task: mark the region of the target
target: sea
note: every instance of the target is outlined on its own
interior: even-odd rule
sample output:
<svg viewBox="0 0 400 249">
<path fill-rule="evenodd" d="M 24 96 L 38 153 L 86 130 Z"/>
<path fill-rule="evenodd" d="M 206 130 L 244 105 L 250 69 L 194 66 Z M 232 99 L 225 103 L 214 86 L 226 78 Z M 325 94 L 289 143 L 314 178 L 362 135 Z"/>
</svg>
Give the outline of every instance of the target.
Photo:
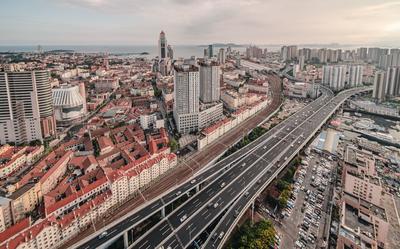
<svg viewBox="0 0 400 249">
<path fill-rule="evenodd" d="M 113 46 L 107 45 L 42 45 L 41 47 L 42 51 L 63 50 L 71 50 L 78 53 L 106 53 L 112 55 L 134 55 L 144 57 L 154 58 L 158 55 L 158 51 L 157 46 L 135 45 L 130 46 L 126 45 Z M 174 55 L 175 58 L 189 58 L 192 56 L 203 57 L 206 46 L 198 45 L 178 45 L 174 46 L 173 45 Z M 0 45 L 0 52 L 38 52 L 38 46 L 29 45 L 23 46 L 8 46 Z M 259 46 L 262 48 L 266 48 L 270 51 L 277 51 L 281 48 L 278 46 Z M 231 48 L 241 52 L 245 51 L 246 46 L 235 46 Z M 214 46 L 214 54 L 218 54 L 218 49 L 222 47 L 225 48 L 228 46 Z M 146 56 L 139 55 L 144 52 L 149 54 Z"/>
</svg>

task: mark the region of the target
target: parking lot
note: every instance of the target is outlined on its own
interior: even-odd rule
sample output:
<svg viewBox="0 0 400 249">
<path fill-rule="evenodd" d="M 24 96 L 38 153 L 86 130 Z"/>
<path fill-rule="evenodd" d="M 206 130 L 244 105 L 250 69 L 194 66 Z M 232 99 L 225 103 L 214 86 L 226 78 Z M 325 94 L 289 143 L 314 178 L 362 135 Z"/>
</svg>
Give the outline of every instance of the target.
<svg viewBox="0 0 400 249">
<path fill-rule="evenodd" d="M 331 175 L 331 172 L 335 165 L 328 159 L 316 154 L 312 153 L 308 156 L 302 159 L 302 163 L 297 172 L 293 186 L 293 190 L 292 195 L 287 204 L 287 206 L 281 213 L 282 220 L 275 220 L 275 226 L 280 238 L 279 248 L 287 249 L 292 248 L 317 248 L 324 244 L 323 237 L 325 221 L 329 198 L 328 199 Z M 264 215 L 268 215 L 271 211 L 265 210 Z"/>
</svg>

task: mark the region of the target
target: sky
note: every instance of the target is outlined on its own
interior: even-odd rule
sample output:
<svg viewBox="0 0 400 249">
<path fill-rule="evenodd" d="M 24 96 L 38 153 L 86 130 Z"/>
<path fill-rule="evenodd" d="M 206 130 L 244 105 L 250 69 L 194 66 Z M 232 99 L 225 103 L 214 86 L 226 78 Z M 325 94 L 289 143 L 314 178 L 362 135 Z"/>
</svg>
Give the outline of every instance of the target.
<svg viewBox="0 0 400 249">
<path fill-rule="evenodd" d="M 355 45 L 375 45 L 393 47 L 400 47 L 400 0 L 1 0 L 0 15 L 0 45 L 155 45 L 161 30 L 165 30 L 169 44 L 181 45 L 219 43 L 231 42 L 241 44 L 326 44 L 335 43 Z"/>
</svg>

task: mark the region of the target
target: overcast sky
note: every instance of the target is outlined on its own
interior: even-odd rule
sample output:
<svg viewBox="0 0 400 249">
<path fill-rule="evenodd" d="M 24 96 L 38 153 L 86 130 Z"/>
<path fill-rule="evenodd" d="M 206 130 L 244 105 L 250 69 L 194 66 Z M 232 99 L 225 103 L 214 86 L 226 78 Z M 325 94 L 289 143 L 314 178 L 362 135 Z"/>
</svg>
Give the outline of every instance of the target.
<svg viewBox="0 0 400 249">
<path fill-rule="evenodd" d="M 0 45 L 151 45 L 156 44 L 160 30 L 165 30 L 169 44 L 203 44 L 217 42 L 230 42 L 246 44 L 325 44 L 330 43 L 375 45 L 400 47 L 400 0 L 0 0 Z"/>
</svg>

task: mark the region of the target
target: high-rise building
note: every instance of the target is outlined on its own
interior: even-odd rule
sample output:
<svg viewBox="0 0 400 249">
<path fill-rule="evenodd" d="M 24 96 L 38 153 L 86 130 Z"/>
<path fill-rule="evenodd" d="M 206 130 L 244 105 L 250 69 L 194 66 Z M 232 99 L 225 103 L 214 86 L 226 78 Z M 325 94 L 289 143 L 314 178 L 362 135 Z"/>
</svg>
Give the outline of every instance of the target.
<svg viewBox="0 0 400 249">
<path fill-rule="evenodd" d="M 174 101 L 173 112 L 176 124 L 179 132 L 185 133 L 198 130 L 199 95 L 200 95 L 199 83 L 200 79 L 199 74 L 199 69 L 192 65 L 174 65 Z"/>
<path fill-rule="evenodd" d="M 400 96 L 400 67 L 390 67 L 387 69 L 385 83 L 386 81 L 385 88 L 386 86 L 385 93 L 386 97 L 390 98 Z"/>
<path fill-rule="evenodd" d="M 346 77 L 346 66 L 340 65 L 331 65 L 327 66 L 323 66 L 323 77 L 322 82 L 323 84 L 328 86 L 332 89 L 336 91 L 341 90 L 345 87 Z"/>
<path fill-rule="evenodd" d="M 385 100 L 385 88 L 386 90 L 385 73 L 382 71 L 378 71 L 380 72 L 376 72 L 374 82 L 373 93 L 372 97 L 378 102 L 381 102 Z"/>
<path fill-rule="evenodd" d="M 159 53 L 159 59 L 161 60 L 166 58 L 167 56 L 167 41 L 166 36 L 164 32 L 165 31 L 161 31 L 160 35 L 159 36 L 159 41 L 158 45 Z"/>
<path fill-rule="evenodd" d="M 361 86 L 363 82 L 362 83 L 363 77 L 363 66 L 359 65 L 349 65 L 347 70 L 348 70 L 347 76 L 348 74 L 347 85 L 350 87 L 354 87 Z"/>
<path fill-rule="evenodd" d="M 174 56 L 174 52 L 172 47 L 173 46 L 169 45 L 167 47 L 167 57 L 172 60 L 173 60 Z"/>
<path fill-rule="evenodd" d="M 300 56 L 299 57 L 299 67 L 302 72 L 304 69 L 305 61 L 305 57 L 306 56 L 302 55 Z"/>
<path fill-rule="evenodd" d="M 357 58 L 360 60 L 366 60 L 368 57 L 368 48 L 362 47 L 360 48 L 358 48 L 357 51 Z"/>
<path fill-rule="evenodd" d="M 218 57 L 218 61 L 221 65 L 225 64 L 226 58 L 225 50 L 224 48 L 220 48 L 219 50 Z"/>
<path fill-rule="evenodd" d="M 25 143 L 36 140 L 43 141 L 43 138 L 55 135 L 56 129 L 52 103 L 52 94 L 48 71 L 23 71 L 19 72 L 0 72 L 0 144 L 11 142 L 20 143 Z"/>
<path fill-rule="evenodd" d="M 207 55 L 209 59 L 210 57 L 210 59 L 214 57 L 213 50 L 213 46 L 211 43 L 209 46 L 208 44 Z"/>
<path fill-rule="evenodd" d="M 220 79 L 221 75 L 220 66 L 216 61 L 207 60 L 199 63 L 200 69 L 200 100 L 204 103 L 209 103 L 221 100 L 220 99 Z"/>
<path fill-rule="evenodd" d="M 263 53 L 262 49 L 256 46 L 250 46 L 246 48 L 246 57 L 250 59 L 251 58 L 256 58 L 258 59 L 262 57 Z"/>
<path fill-rule="evenodd" d="M 283 61 L 293 60 L 293 59 L 297 58 L 298 54 L 297 47 L 296 45 L 292 45 L 290 46 L 283 46 L 281 49 L 281 57 Z"/>
</svg>

